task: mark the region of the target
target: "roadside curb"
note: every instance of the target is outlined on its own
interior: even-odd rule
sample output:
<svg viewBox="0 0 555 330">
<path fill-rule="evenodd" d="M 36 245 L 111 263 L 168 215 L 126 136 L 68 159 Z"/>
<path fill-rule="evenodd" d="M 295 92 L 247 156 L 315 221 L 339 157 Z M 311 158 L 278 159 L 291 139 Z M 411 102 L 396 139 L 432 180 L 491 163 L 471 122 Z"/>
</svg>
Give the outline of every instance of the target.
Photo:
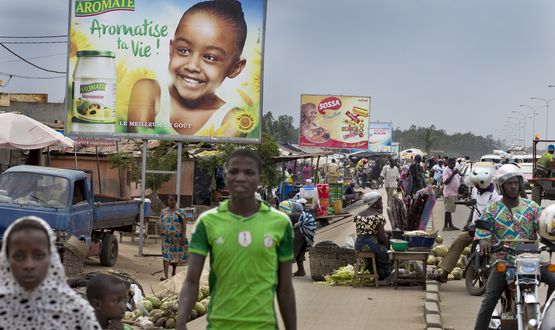
<svg viewBox="0 0 555 330">
<path fill-rule="evenodd" d="M 424 315 L 427 327 L 427 330 L 436 330 L 443 329 L 443 326 L 440 307 L 439 303 L 441 299 L 439 295 L 439 287 L 438 282 L 431 280 L 426 280 L 426 293 L 424 303 Z"/>
</svg>

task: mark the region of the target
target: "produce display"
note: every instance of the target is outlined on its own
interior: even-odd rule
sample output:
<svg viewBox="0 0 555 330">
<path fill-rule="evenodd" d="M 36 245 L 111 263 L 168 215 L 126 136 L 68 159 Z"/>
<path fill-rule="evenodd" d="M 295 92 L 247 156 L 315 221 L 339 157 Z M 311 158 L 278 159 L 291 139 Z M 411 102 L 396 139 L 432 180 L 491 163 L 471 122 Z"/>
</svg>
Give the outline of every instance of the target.
<svg viewBox="0 0 555 330">
<path fill-rule="evenodd" d="M 162 294 L 154 296 L 148 296 L 143 298 L 142 302 L 137 305 L 134 311 L 125 313 L 124 320 L 131 321 L 136 325 L 143 329 L 174 329 L 177 320 L 178 304 L 179 296 L 173 292 L 168 294 Z M 198 296 L 188 321 L 195 319 L 207 313 L 210 298 L 208 287 L 201 287 Z"/>
<path fill-rule="evenodd" d="M 442 245 L 444 239 L 438 235 L 435 241 L 436 243 L 431 251 L 432 254 L 428 257 L 427 261 L 427 265 L 434 266 L 438 267 L 440 263 L 443 259 L 449 250 L 448 246 Z M 448 276 L 448 280 L 461 280 L 463 276 L 463 270 L 465 266 L 464 258 L 469 256 L 471 251 L 470 245 L 464 248 L 461 256 L 458 260 L 454 268 Z"/>
<path fill-rule="evenodd" d="M 342 286 L 340 285 L 350 286 L 352 283 L 354 272 L 354 268 L 351 264 L 340 268 L 336 270 L 331 274 L 324 277 L 325 279 L 324 283 L 325 283 L 331 286 Z M 373 286 L 375 285 L 374 279 L 370 278 L 364 278 L 359 281 L 360 285 L 364 285 Z M 368 271 L 364 270 L 363 273 Z"/>
</svg>

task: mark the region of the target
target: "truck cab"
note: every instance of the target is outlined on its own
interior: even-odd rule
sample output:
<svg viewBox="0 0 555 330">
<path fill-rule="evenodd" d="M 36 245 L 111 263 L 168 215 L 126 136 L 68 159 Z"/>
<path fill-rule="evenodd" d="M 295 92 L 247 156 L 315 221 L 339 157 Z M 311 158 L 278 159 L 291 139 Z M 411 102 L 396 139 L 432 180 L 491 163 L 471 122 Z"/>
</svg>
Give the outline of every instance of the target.
<svg viewBox="0 0 555 330">
<path fill-rule="evenodd" d="M 0 175 L 0 238 L 9 225 L 17 219 L 27 216 L 36 216 L 45 220 L 56 233 L 56 242 L 62 254 L 64 245 L 70 236 L 74 236 L 81 241 L 86 242 L 89 247 L 89 256 L 99 255 L 102 265 L 113 266 L 117 258 L 117 240 L 113 234 L 114 231 L 133 231 L 139 217 L 141 201 L 127 200 L 105 196 L 95 196 L 93 192 L 92 175 L 84 171 L 24 165 L 10 168 Z"/>
</svg>

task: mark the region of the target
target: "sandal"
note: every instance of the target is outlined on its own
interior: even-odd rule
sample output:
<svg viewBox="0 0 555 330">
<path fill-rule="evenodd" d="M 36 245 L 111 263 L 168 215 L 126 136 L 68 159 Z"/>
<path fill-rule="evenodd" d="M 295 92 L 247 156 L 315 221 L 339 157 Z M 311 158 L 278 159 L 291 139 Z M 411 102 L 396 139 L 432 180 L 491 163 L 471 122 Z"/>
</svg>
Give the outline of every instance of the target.
<svg viewBox="0 0 555 330">
<path fill-rule="evenodd" d="M 164 281 L 168 279 L 166 277 L 162 277 L 161 276 L 160 281 Z"/>
</svg>

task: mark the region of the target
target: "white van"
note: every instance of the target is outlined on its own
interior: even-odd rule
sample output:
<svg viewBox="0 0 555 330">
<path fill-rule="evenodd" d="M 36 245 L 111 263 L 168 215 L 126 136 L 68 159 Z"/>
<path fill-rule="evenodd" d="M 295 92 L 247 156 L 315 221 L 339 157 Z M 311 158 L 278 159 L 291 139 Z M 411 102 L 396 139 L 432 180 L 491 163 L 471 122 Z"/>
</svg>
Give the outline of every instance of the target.
<svg viewBox="0 0 555 330">
<path fill-rule="evenodd" d="M 480 158 L 480 162 L 489 162 L 495 164 L 499 164 L 501 161 L 501 156 L 500 156 L 496 154 L 486 154 Z"/>
</svg>

